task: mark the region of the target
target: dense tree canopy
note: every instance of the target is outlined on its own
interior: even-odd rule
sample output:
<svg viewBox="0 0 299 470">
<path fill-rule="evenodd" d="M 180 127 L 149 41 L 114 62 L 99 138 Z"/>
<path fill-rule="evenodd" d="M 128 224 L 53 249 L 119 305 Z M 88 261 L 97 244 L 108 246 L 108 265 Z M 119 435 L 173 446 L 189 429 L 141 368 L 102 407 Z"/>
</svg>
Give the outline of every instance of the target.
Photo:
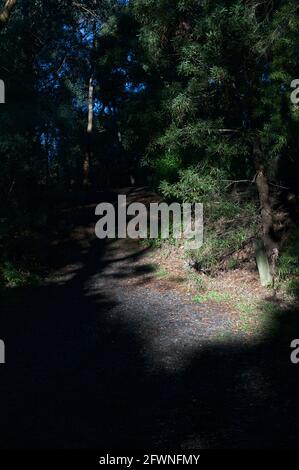
<svg viewBox="0 0 299 470">
<path fill-rule="evenodd" d="M 0 122 L 0 147 L 1 163 L 0 186 L 3 213 L 28 209 L 37 202 L 34 196 L 56 186 L 67 190 L 81 187 L 84 181 L 97 188 L 136 182 L 157 185 L 174 184 L 185 169 L 201 165 L 210 175 L 216 168 L 226 180 L 256 180 L 261 202 L 264 235 L 270 251 L 276 246 L 272 231 L 268 183 L 289 187 L 295 191 L 298 174 L 298 133 L 299 109 L 290 101 L 291 83 L 299 74 L 299 53 L 297 37 L 299 23 L 298 6 L 295 0 L 258 1 L 226 0 L 141 0 L 37 1 L 22 0 L 2 2 L 1 25 L 0 77 L 6 84 L 6 105 L 1 107 Z"/>
</svg>

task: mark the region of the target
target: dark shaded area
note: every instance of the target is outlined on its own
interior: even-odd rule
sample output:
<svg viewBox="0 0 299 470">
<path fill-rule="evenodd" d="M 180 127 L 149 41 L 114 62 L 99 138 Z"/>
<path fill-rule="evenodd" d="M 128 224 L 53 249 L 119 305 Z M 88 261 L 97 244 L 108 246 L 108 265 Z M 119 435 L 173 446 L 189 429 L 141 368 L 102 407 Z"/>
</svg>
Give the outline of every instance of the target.
<svg viewBox="0 0 299 470">
<path fill-rule="evenodd" d="M 108 314 L 118 302 L 102 292 L 87 292 L 85 282 L 103 269 L 107 261 L 103 258 L 106 246 L 97 240 L 93 240 L 87 253 L 74 243 L 63 247 L 64 255 L 57 250 L 53 263 L 62 266 L 67 261 L 81 262 L 81 268 L 72 279 L 60 284 L 54 284 L 32 289 L 11 289 L 1 303 L 1 337 L 5 340 L 7 364 L 0 368 L 1 385 L 0 392 L 1 433 L 0 446 L 4 448 L 117 448 L 177 448 L 181 447 L 200 448 L 297 447 L 299 438 L 298 367 L 290 363 L 290 342 L 299 334 L 298 312 L 276 313 L 270 335 L 252 344 L 230 343 L 217 343 L 202 347 L 188 359 L 186 367 L 177 372 L 151 368 L 143 342 L 132 323 L 117 322 Z M 77 212 L 82 225 L 94 222 L 93 206 L 87 206 Z"/>
</svg>

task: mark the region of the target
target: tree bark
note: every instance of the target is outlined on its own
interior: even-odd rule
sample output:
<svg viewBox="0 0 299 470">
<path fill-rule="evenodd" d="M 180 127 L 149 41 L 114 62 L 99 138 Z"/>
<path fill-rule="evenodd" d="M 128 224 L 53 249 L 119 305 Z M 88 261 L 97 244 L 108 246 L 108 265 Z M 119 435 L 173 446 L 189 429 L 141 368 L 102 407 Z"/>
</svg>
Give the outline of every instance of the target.
<svg viewBox="0 0 299 470">
<path fill-rule="evenodd" d="M 270 264 L 271 274 L 274 280 L 276 267 L 276 263 L 278 258 L 278 246 L 277 242 L 275 238 L 273 218 L 273 214 L 270 199 L 270 193 L 268 180 L 263 165 L 259 165 L 257 171 L 256 179 L 256 183 L 259 195 L 260 204 L 261 208 L 262 226 L 263 234 L 263 240 L 266 253 Z"/>
<path fill-rule="evenodd" d="M 276 267 L 279 253 L 277 240 L 276 240 L 274 228 L 273 214 L 270 197 L 270 190 L 265 167 L 262 163 L 263 159 L 262 149 L 258 135 L 255 135 L 253 142 L 253 149 L 256 171 L 256 183 L 259 196 L 261 214 L 262 224 L 262 231 L 263 233 L 262 240 L 264 247 L 266 257 L 267 255 L 270 271 L 269 273 L 273 283 L 275 279 Z M 262 247 L 260 245 L 259 250 L 260 251 Z"/>
<path fill-rule="evenodd" d="M 88 102 L 88 111 L 87 134 L 87 141 L 86 152 L 83 167 L 83 186 L 87 188 L 90 184 L 90 164 L 92 153 L 92 143 L 93 121 L 93 100 L 94 94 L 93 77 L 90 77 L 89 83 Z"/>
<path fill-rule="evenodd" d="M 0 28 L 4 26 L 8 21 L 12 12 L 12 11 L 16 5 L 17 1 L 18 0 L 6 0 L 4 6 L 0 12 Z"/>
</svg>

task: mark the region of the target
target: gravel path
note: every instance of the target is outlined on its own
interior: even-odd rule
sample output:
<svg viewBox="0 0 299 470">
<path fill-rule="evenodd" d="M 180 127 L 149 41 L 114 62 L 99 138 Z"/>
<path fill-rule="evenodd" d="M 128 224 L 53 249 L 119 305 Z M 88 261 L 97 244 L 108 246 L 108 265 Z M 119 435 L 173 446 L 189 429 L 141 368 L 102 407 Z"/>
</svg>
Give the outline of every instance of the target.
<svg viewBox="0 0 299 470">
<path fill-rule="evenodd" d="M 159 289 L 159 280 L 152 284 L 151 277 L 144 274 L 148 271 L 146 260 L 142 261 L 143 250 L 137 242 L 120 241 L 107 248 L 103 262 L 104 266 L 101 272 L 89 279 L 85 287 L 91 296 L 104 291 L 107 298 L 115 301 L 116 305 L 107 312 L 107 317 L 113 322 L 118 322 L 134 332 L 142 341 L 144 345 L 143 350 L 148 359 L 149 364 L 153 369 L 159 367 L 172 371 L 178 371 L 185 367 L 189 357 L 196 351 L 218 340 L 225 334 L 233 334 L 233 326 L 225 309 L 215 305 L 197 305 L 186 295 L 173 288 L 166 290 Z"/>
<path fill-rule="evenodd" d="M 1 303 L 0 318 L 0 337 L 5 340 L 7 363 L 1 370 L 0 404 L 1 426 L 0 447 L 83 448 L 139 448 L 148 449 L 274 447 L 296 446 L 299 437 L 298 377 L 289 361 L 289 345 L 277 345 L 276 337 L 266 338 L 259 344 L 247 344 L 235 335 L 229 314 L 220 306 L 193 304 L 188 296 L 172 288 L 159 288 L 159 281 L 151 282 L 152 271 L 147 262 L 146 251 L 136 243 L 102 243 L 94 239 L 94 210 L 93 206 L 69 238 L 54 245 L 49 255 L 57 273 L 43 285 L 33 289 L 10 289 Z"/>
</svg>

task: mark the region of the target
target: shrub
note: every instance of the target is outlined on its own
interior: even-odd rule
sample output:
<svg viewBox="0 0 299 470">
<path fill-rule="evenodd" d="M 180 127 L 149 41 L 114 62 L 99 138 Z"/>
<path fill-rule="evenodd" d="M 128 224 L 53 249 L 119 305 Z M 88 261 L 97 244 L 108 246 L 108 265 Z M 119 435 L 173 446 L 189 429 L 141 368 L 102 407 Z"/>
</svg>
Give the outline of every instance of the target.
<svg viewBox="0 0 299 470">
<path fill-rule="evenodd" d="M 7 284 L 13 286 L 20 286 L 26 284 L 26 277 L 27 279 L 26 273 L 23 272 L 19 269 L 14 266 L 11 262 L 7 261 L 5 261 L 0 267 L 1 276 L 4 284 L 7 285 Z"/>
<path fill-rule="evenodd" d="M 209 168 L 202 166 L 195 167 L 192 167 L 185 169 L 179 171 L 179 182 L 172 184 L 167 181 L 163 181 L 160 185 L 160 190 L 165 198 L 172 198 L 181 202 L 185 202 L 196 203 L 194 202 L 208 203 L 212 200 L 219 201 L 225 186 L 225 176 L 224 172 L 216 168 Z"/>
<path fill-rule="evenodd" d="M 280 257 L 278 261 L 278 275 L 281 280 L 285 280 L 288 276 L 299 276 L 299 229 L 296 229 L 291 235 L 287 243 L 283 249 Z"/>
<path fill-rule="evenodd" d="M 180 155 L 176 153 L 168 152 L 165 155 L 159 158 L 154 162 L 153 167 L 155 177 L 157 181 L 166 180 L 167 182 L 171 182 L 175 181 L 180 170 L 182 164 Z"/>
<path fill-rule="evenodd" d="M 224 171 L 217 168 L 201 165 L 179 171 L 179 181 L 173 184 L 163 180 L 160 189 L 164 197 L 182 202 L 199 203 L 204 203 L 204 244 L 200 249 L 191 251 L 189 255 L 192 259 L 194 265 L 201 271 L 210 272 L 218 268 L 235 269 L 238 265 L 238 261 L 234 258 L 234 254 L 243 248 L 250 239 L 257 233 L 260 221 L 258 208 L 254 202 L 247 202 L 246 193 L 239 193 L 231 191 Z"/>
</svg>

